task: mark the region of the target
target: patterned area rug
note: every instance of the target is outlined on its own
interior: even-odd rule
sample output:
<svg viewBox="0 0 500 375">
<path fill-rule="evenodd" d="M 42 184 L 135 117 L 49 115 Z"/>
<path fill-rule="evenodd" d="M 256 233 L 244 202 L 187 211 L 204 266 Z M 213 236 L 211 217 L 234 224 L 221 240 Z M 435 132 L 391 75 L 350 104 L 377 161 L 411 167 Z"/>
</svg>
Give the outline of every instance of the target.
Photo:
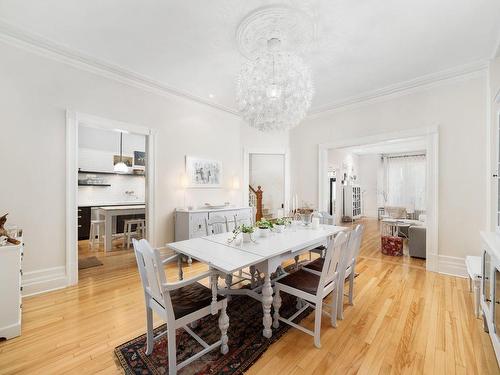
<svg viewBox="0 0 500 375">
<path fill-rule="evenodd" d="M 262 319 L 263 315 L 261 303 L 247 296 L 232 296 L 227 310 L 230 321 L 228 333 L 229 339 L 229 353 L 225 355 L 220 354 L 219 347 L 179 371 L 181 375 L 194 374 L 241 374 L 245 371 L 267 350 L 270 345 L 281 337 L 291 327 L 281 322 L 279 329 L 273 329 L 272 338 L 267 339 L 262 336 Z M 168 374 L 167 341 L 166 336 L 155 343 L 154 352 L 149 356 L 145 356 L 145 349 L 146 335 L 144 334 L 115 348 L 115 352 L 126 374 Z M 177 329 L 177 364 L 203 349 L 201 345 L 182 329 Z M 193 331 L 210 344 L 220 339 L 220 331 L 218 327 L 218 315 L 209 315 L 201 320 Z M 296 310 L 296 299 L 286 294 L 282 294 L 283 299 L 279 314 L 285 317 L 290 317 Z M 296 318 L 294 322 L 299 322 L 313 310 L 309 308 Z M 162 325 L 155 330 L 155 335 L 165 330 L 167 325 Z"/>
<path fill-rule="evenodd" d="M 97 257 L 93 256 L 92 256 L 90 257 L 89 257 L 81 259 L 78 260 L 78 269 L 81 270 L 90 268 L 103 265 L 103 264 Z"/>
</svg>

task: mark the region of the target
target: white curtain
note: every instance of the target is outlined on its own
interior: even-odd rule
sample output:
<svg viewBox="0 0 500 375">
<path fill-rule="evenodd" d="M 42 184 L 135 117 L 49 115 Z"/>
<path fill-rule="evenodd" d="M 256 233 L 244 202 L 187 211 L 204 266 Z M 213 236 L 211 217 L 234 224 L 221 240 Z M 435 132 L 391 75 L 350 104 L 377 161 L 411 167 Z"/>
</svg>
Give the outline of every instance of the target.
<svg viewBox="0 0 500 375">
<path fill-rule="evenodd" d="M 406 155 L 402 156 L 383 156 L 387 197 L 387 205 L 392 206 L 405 207 L 408 211 L 419 210 L 426 210 L 426 204 L 425 200 L 426 192 L 426 159 L 425 155 Z"/>
</svg>

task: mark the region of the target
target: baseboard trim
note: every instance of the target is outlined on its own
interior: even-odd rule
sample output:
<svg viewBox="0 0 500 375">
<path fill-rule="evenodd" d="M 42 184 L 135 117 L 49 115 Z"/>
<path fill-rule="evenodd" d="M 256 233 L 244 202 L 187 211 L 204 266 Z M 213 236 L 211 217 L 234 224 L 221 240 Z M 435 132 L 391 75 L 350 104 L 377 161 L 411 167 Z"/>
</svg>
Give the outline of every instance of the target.
<svg viewBox="0 0 500 375">
<path fill-rule="evenodd" d="M 22 285 L 23 289 L 22 296 L 26 297 L 59 289 L 64 288 L 68 285 L 65 266 L 62 266 L 43 269 L 24 273 L 22 279 Z"/>
<path fill-rule="evenodd" d="M 10 339 L 21 335 L 21 321 L 19 321 L 14 324 L 8 326 L 2 327 L 0 327 L 0 338 Z"/>
<path fill-rule="evenodd" d="M 465 258 L 449 256 L 439 255 L 438 258 L 438 272 L 444 274 L 465 278 L 468 277 L 467 271 L 465 263 Z"/>
</svg>

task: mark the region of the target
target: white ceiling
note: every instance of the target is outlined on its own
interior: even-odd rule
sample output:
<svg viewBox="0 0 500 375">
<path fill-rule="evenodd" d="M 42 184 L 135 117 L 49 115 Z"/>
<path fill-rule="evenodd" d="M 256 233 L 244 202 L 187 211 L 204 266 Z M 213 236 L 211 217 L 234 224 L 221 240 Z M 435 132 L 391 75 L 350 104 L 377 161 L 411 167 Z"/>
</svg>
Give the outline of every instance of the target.
<svg viewBox="0 0 500 375">
<path fill-rule="evenodd" d="M 425 152 L 426 148 L 426 142 L 424 138 L 420 137 L 413 137 L 415 138 L 393 139 L 381 142 L 351 147 L 341 148 L 340 150 L 357 155 L 390 154 L 410 153 L 417 152 Z"/>
<path fill-rule="evenodd" d="M 258 7 L 278 3 L 264 0 L 162 0 L 106 0 L 94 1 L 72 0 L 0 0 L 0 22 L 78 52 L 85 56 L 120 67 L 162 85 L 228 108 L 235 108 L 235 81 L 240 65 L 244 60 L 238 51 L 235 36 L 236 27 L 246 15 Z M 316 40 L 303 58 L 312 68 L 316 91 L 312 110 L 317 111 L 349 98 L 420 77 L 490 58 L 495 51 L 500 33 L 500 0 L 292 0 L 280 2 L 298 7 L 312 16 L 316 26 Z"/>
</svg>

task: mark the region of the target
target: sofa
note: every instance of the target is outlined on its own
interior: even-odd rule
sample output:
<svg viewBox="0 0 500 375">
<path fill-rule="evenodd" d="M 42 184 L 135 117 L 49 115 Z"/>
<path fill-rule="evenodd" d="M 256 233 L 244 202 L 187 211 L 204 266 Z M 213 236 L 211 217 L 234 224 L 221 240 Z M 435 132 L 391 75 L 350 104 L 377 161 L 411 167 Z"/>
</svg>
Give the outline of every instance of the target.
<svg viewBox="0 0 500 375">
<path fill-rule="evenodd" d="M 413 225 L 408 228 L 408 237 L 409 255 L 412 257 L 426 259 L 426 226 Z"/>
<path fill-rule="evenodd" d="M 391 218 L 396 219 L 406 219 L 407 217 L 407 211 L 405 207 L 386 206 L 385 209 L 385 214 Z"/>
</svg>

